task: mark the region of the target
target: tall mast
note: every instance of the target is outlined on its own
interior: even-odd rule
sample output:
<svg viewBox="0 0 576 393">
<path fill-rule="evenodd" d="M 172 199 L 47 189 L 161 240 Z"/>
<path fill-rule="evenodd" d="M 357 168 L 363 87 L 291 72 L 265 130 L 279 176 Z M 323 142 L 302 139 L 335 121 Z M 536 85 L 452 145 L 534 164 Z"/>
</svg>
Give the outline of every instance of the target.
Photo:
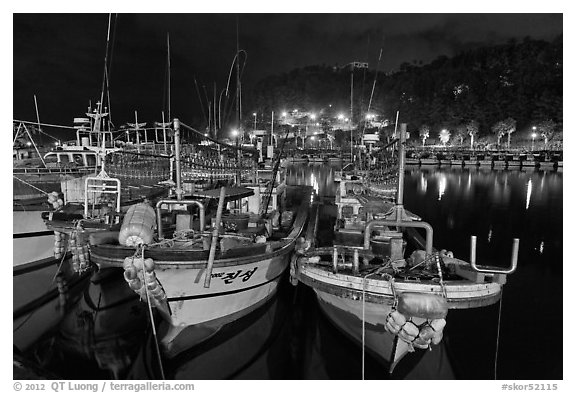
<svg viewBox="0 0 576 393">
<path fill-rule="evenodd" d="M 239 54 L 239 18 L 237 15 L 236 34 L 236 47 L 237 51 L 236 74 L 237 85 L 236 92 L 237 97 L 236 102 L 237 117 L 238 123 L 238 127 L 240 135 L 242 135 L 241 118 L 241 92 L 240 77 Z"/>
<path fill-rule="evenodd" d="M 352 163 L 354 159 L 353 152 L 353 87 L 354 67 L 354 63 L 352 63 L 351 66 L 351 82 L 350 87 L 351 85 L 350 94 L 350 143 L 351 161 Z"/>
<path fill-rule="evenodd" d="M 102 104 L 98 108 L 98 117 L 94 120 L 98 120 L 97 130 L 100 131 L 100 126 L 99 122 L 101 121 L 104 103 L 104 92 L 106 84 L 107 76 L 107 67 L 109 47 L 110 38 L 111 18 L 111 14 L 109 14 L 106 47 L 106 51 L 104 61 L 104 72 L 102 84 L 100 103 Z M 104 148 L 105 144 L 104 139 L 106 138 L 99 133 L 98 133 L 97 137 L 99 142 L 102 136 L 102 147 Z"/>
<path fill-rule="evenodd" d="M 168 104 L 168 118 L 170 122 L 171 120 L 171 95 L 170 88 L 171 84 L 170 67 L 170 48 L 169 31 L 167 34 L 167 63 L 168 83 L 168 98 L 167 96 Z"/>
</svg>

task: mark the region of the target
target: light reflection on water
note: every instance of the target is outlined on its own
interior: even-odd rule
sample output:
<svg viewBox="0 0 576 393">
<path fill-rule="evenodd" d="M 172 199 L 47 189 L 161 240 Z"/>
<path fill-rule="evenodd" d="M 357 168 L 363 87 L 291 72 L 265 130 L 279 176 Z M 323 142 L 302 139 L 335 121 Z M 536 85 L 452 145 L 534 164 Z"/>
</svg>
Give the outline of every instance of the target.
<svg viewBox="0 0 576 393">
<path fill-rule="evenodd" d="M 507 265 L 512 239 L 516 237 L 520 238 L 520 250 L 523 263 L 549 258 L 561 266 L 562 244 L 562 172 L 506 170 L 489 170 L 482 168 L 413 168 L 406 169 L 404 201 L 405 206 L 434 226 L 434 244 L 441 248 L 449 248 L 467 257 L 469 253 L 469 239 L 472 234 L 479 237 L 479 253 L 483 251 L 488 259 L 495 260 L 494 264 Z M 292 165 L 287 168 L 287 180 L 289 184 L 308 184 L 314 187 L 319 196 L 335 196 L 334 172 L 340 167 L 320 164 L 309 165 Z"/>
</svg>

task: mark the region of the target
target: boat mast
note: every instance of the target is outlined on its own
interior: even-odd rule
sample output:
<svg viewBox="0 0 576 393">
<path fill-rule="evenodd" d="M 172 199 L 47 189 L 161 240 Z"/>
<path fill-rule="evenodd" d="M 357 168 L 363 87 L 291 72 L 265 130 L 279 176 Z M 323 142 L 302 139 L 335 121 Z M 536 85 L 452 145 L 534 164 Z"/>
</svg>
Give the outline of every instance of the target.
<svg viewBox="0 0 576 393">
<path fill-rule="evenodd" d="M 241 183 L 241 172 L 240 168 L 241 164 L 241 149 L 239 145 L 239 140 L 243 135 L 241 120 L 241 91 L 240 78 L 239 55 L 239 18 L 237 15 L 236 34 L 236 47 L 237 51 L 236 54 L 237 59 L 236 64 L 236 106 L 238 126 L 238 135 L 236 140 L 237 152 L 237 169 L 238 167 L 236 183 L 239 184 Z"/>
<path fill-rule="evenodd" d="M 174 121 L 174 133 L 175 163 L 176 169 L 175 167 L 176 177 L 176 194 L 177 200 L 182 200 L 182 196 L 183 192 L 181 185 L 181 174 L 180 169 L 181 171 L 180 158 L 180 123 L 179 119 L 175 118 Z"/>
<path fill-rule="evenodd" d="M 170 68 L 170 48 L 169 31 L 167 34 L 167 63 L 168 83 L 168 95 L 167 99 L 168 103 L 168 119 L 171 120 L 171 93 L 170 89 L 171 83 Z"/>
<path fill-rule="evenodd" d="M 100 143 L 100 138 L 102 138 L 101 142 L 103 151 L 105 150 L 105 135 L 100 134 L 100 122 L 103 115 L 104 97 L 104 93 L 106 84 L 107 76 L 107 67 L 108 57 L 110 38 L 111 18 L 111 14 L 109 14 L 106 47 L 106 51 L 104 61 L 104 72 L 102 84 L 100 103 L 100 106 L 98 106 L 98 114 L 99 116 L 95 119 L 97 124 L 94 125 L 94 129 L 98 131 L 97 137 L 98 135 L 98 140 Z"/>
<path fill-rule="evenodd" d="M 37 101 L 36 96 L 37 95 L 34 95 L 34 99 L 36 112 L 38 128 L 38 132 L 40 133 L 41 131 L 39 114 Z M 36 145 L 32 139 L 31 137 L 31 142 L 33 143 L 36 150 L 41 161 L 44 166 L 45 168 L 46 166 L 46 164 L 41 154 L 40 154 Z"/>
<path fill-rule="evenodd" d="M 350 149 L 351 155 L 350 159 L 352 163 L 354 161 L 353 148 L 353 94 L 353 90 L 354 78 L 353 80 L 354 72 L 354 68 L 355 66 L 353 62 L 351 65 L 351 79 L 350 100 L 350 145 L 351 143 Z"/>
<path fill-rule="evenodd" d="M 242 135 L 241 114 L 241 92 L 240 77 L 239 54 L 239 19 L 237 15 L 236 34 L 236 47 L 237 51 L 236 54 L 237 58 L 236 67 L 236 79 L 237 83 L 236 94 L 237 97 L 236 102 L 237 117 L 239 134 Z"/>
</svg>

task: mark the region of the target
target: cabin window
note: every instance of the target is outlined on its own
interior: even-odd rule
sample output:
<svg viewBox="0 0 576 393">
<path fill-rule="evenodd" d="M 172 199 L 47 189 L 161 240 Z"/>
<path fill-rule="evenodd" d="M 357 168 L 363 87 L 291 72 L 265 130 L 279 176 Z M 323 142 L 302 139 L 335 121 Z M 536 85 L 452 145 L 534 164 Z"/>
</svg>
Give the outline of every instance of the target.
<svg viewBox="0 0 576 393">
<path fill-rule="evenodd" d="M 345 218 L 350 218 L 353 214 L 353 210 L 352 206 L 348 205 L 346 205 L 342 207 L 342 217 Z"/>
<path fill-rule="evenodd" d="M 364 207 L 360 207 L 358 210 L 358 219 L 362 221 L 365 221 L 366 219 L 366 213 Z"/>
<path fill-rule="evenodd" d="M 48 154 L 50 155 L 46 155 L 46 157 L 44 159 L 45 163 L 57 163 L 57 156 L 53 154 Z"/>
<path fill-rule="evenodd" d="M 86 156 L 87 161 L 87 165 L 90 166 L 96 166 L 96 156 L 91 154 L 90 154 Z"/>
<path fill-rule="evenodd" d="M 76 165 L 80 166 L 84 166 L 84 162 L 82 154 L 73 154 L 73 161 Z"/>
<path fill-rule="evenodd" d="M 59 156 L 59 160 L 61 164 L 68 164 L 70 162 L 68 154 L 60 154 Z"/>
</svg>

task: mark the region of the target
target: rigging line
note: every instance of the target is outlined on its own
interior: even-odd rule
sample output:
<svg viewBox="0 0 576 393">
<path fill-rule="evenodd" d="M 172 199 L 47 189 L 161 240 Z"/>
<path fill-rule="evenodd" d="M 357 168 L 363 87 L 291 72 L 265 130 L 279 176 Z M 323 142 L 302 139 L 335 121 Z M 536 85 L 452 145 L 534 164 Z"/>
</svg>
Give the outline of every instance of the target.
<svg viewBox="0 0 576 393">
<path fill-rule="evenodd" d="M 108 117 L 108 121 L 111 126 L 114 127 L 112 120 L 111 110 L 110 89 L 110 81 L 111 69 L 106 68 L 106 88 L 107 92 L 108 112 L 109 116 Z M 112 44 L 110 50 L 110 64 L 114 63 L 113 62 L 113 55 L 116 37 L 117 14 L 115 14 L 114 23 L 114 27 L 112 33 Z M 110 126 L 109 128 L 110 131 Z"/>
<path fill-rule="evenodd" d="M 225 106 L 225 119 L 227 119 L 230 117 L 232 110 L 235 106 L 235 104 L 237 99 L 237 95 L 235 95 L 232 99 L 231 105 L 228 107 Z M 246 51 L 240 48 L 239 53 L 244 53 L 245 58 L 244 59 L 240 73 L 240 79 L 241 79 L 244 72 L 248 56 Z M 238 54 L 235 57 L 235 59 L 238 63 L 240 60 Z M 234 66 L 234 62 L 233 61 L 232 68 Z M 228 83 L 231 80 L 229 79 Z M 228 87 L 227 85 L 227 89 L 228 91 Z M 228 93 L 226 96 L 228 97 Z M 229 77 L 230 79 L 230 74 Z M 226 110 L 227 107 L 227 112 Z"/>
<path fill-rule="evenodd" d="M 367 111 L 367 113 L 369 113 L 375 89 L 381 58 L 382 56 L 383 50 L 381 47 L 377 64 L 375 76 L 373 83 L 372 89 L 368 106 Z M 365 121 L 362 132 L 362 137 L 364 137 L 364 135 L 366 127 L 366 123 Z"/>
<path fill-rule="evenodd" d="M 32 184 L 21 179 L 14 175 L 13 174 L 13 178 L 38 191 L 46 195 L 50 195 L 47 192 L 37 187 Z"/>
<path fill-rule="evenodd" d="M 365 378 L 365 306 L 366 286 L 367 282 L 366 279 L 370 276 L 376 274 L 376 272 L 370 272 L 362 277 L 362 380 L 366 379 Z"/>
<path fill-rule="evenodd" d="M 166 380 L 165 376 L 162 361 L 161 354 L 158 342 L 158 338 L 156 330 L 154 318 L 152 309 L 151 300 L 148 288 L 148 283 L 146 277 L 146 272 L 144 268 L 142 271 L 143 275 L 145 291 L 147 300 L 152 329 L 153 334 L 155 343 L 155 347 L 158 358 L 159 367 L 162 380 Z M 144 252 L 145 247 L 142 245 L 142 261 L 146 260 L 145 259 Z"/>
<path fill-rule="evenodd" d="M 208 96 L 207 92 L 206 85 L 203 85 L 203 89 L 205 94 L 207 105 L 208 103 L 208 128 L 210 128 L 211 122 L 211 103 Z"/>
<path fill-rule="evenodd" d="M 38 131 L 40 131 L 40 122 L 38 106 L 37 101 L 36 95 L 34 93 L 34 99 L 36 112 L 38 127 Z M 39 154 L 39 158 L 40 158 L 45 168 L 46 166 L 46 164 L 42 156 L 42 155 Z M 42 142 L 42 138 L 40 138 L 41 143 Z"/>
<path fill-rule="evenodd" d="M 194 81 L 198 97 L 201 107 L 201 111 L 203 115 L 204 119 L 204 121 L 208 122 L 204 107 L 203 101 L 201 95 L 196 78 L 197 77 L 194 77 Z"/>
<path fill-rule="evenodd" d="M 76 129 L 72 126 L 69 126 L 57 125 L 45 123 L 40 123 L 41 126 L 51 127 L 58 128 L 71 129 L 75 130 Z M 22 120 L 14 119 L 12 123 L 17 122 L 24 124 L 29 124 L 36 125 L 39 123 L 35 122 L 27 121 Z"/>
<path fill-rule="evenodd" d="M 102 85 L 100 104 L 101 103 L 99 110 L 99 114 L 102 114 L 104 103 L 104 93 L 106 82 L 107 76 L 107 72 L 108 56 L 110 39 L 111 21 L 112 14 L 110 12 L 108 20 L 107 36 L 106 45 L 106 49 L 104 61 L 104 71 Z"/>
</svg>

